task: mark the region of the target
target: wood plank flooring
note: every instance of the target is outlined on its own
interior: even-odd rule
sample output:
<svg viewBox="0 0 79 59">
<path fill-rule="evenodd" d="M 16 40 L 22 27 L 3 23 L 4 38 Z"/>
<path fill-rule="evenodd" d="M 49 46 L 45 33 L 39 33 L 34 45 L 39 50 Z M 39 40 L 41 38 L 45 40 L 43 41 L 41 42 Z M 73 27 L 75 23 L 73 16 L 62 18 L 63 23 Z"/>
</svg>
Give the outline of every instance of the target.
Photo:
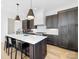
<svg viewBox="0 0 79 59">
<path fill-rule="evenodd" d="M 68 50 L 61 48 L 51 45 L 47 45 L 47 55 L 45 59 L 78 59 L 78 52 L 76 52 Z M 9 57 L 3 49 L 3 45 L 0 46 L 2 46 L 1 51 L 1 59 L 10 59 L 10 55 Z M 19 51 L 18 50 L 18 55 L 17 59 L 21 59 L 20 56 L 21 55 Z M 29 59 L 26 55 L 24 58 L 25 59 Z M 14 57 L 14 52 L 13 54 L 13 59 L 14 59 L 15 55 Z"/>
</svg>

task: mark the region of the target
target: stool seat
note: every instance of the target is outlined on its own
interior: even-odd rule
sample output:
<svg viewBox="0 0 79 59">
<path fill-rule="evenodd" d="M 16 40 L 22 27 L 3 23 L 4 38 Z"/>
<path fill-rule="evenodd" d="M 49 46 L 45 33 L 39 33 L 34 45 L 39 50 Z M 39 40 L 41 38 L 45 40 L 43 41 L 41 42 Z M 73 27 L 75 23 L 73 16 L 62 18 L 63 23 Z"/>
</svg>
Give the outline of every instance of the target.
<svg viewBox="0 0 79 59">
<path fill-rule="evenodd" d="M 27 43 L 23 43 L 22 45 L 22 49 L 26 49 L 24 48 L 29 47 L 29 44 Z"/>
</svg>

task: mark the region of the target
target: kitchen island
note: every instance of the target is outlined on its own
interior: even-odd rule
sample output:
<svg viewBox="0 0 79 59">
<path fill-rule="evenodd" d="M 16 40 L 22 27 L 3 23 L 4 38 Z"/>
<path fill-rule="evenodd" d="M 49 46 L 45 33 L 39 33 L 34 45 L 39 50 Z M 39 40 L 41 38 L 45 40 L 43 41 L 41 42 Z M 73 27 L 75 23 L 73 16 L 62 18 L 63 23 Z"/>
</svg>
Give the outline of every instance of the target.
<svg viewBox="0 0 79 59">
<path fill-rule="evenodd" d="M 16 38 L 14 39 L 22 41 L 28 43 L 29 43 L 29 55 L 30 59 L 45 59 L 45 57 L 47 53 L 46 39 L 48 37 L 44 36 L 33 35 L 25 34 L 26 35 L 22 34 L 17 34 L 19 35 L 13 34 L 7 34 L 6 36 L 10 37 L 11 38 Z"/>
</svg>

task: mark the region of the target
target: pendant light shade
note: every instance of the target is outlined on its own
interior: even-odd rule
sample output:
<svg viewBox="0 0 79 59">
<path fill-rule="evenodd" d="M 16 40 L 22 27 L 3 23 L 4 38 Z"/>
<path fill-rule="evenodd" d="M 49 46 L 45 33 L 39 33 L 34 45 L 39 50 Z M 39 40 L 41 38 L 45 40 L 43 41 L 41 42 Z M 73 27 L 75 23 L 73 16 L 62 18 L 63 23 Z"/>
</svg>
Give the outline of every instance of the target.
<svg viewBox="0 0 79 59">
<path fill-rule="evenodd" d="M 34 19 L 34 17 L 35 17 L 32 9 L 29 9 L 29 11 L 27 15 L 28 20 Z"/>
<path fill-rule="evenodd" d="M 35 16 L 34 15 L 32 7 L 32 0 L 31 1 L 30 6 L 31 4 L 29 11 L 27 15 L 28 20 L 30 20 L 34 19 Z"/>
<path fill-rule="evenodd" d="M 20 20 L 19 14 L 18 16 L 17 14 L 15 20 Z"/>
<path fill-rule="evenodd" d="M 17 4 L 17 14 L 15 20 L 20 20 L 20 18 L 18 14 L 18 10 L 19 4 L 17 2 L 16 6 Z"/>
</svg>

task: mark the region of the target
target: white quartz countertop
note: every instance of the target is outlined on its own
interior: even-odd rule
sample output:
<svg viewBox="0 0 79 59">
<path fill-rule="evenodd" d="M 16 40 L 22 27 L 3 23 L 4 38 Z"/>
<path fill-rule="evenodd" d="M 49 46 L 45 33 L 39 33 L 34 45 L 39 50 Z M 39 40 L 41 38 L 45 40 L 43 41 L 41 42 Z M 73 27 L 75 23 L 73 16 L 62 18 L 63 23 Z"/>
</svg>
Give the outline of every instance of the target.
<svg viewBox="0 0 79 59">
<path fill-rule="evenodd" d="M 5 35 L 16 39 L 19 40 L 32 44 L 35 44 L 45 39 L 46 37 L 47 39 L 47 36 L 43 36 L 33 35 L 26 34 L 24 37 L 24 34 L 16 34 L 18 35 L 14 34 L 9 34 Z"/>
</svg>

